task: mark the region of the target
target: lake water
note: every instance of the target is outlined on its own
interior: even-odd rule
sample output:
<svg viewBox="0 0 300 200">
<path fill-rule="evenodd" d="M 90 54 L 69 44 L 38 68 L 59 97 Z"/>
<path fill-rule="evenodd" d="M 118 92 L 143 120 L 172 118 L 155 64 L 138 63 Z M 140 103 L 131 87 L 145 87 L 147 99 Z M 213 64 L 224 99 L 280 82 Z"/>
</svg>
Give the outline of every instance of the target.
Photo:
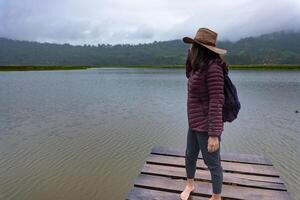
<svg viewBox="0 0 300 200">
<path fill-rule="evenodd" d="M 63 71 L 1 72 L 0 77 L 0 199 L 11 200 L 41 200 L 66 199 L 70 200 L 95 199 L 116 200 L 125 198 L 146 158 L 153 145 L 185 148 L 187 131 L 186 98 L 187 80 L 183 69 L 130 69 L 105 68 L 98 69 Z M 300 71 L 248 71 L 236 70 L 229 73 L 237 87 L 242 107 L 238 119 L 232 123 L 225 123 L 221 146 L 222 152 L 226 152 L 268 155 L 280 172 L 294 200 L 300 197 Z"/>
</svg>

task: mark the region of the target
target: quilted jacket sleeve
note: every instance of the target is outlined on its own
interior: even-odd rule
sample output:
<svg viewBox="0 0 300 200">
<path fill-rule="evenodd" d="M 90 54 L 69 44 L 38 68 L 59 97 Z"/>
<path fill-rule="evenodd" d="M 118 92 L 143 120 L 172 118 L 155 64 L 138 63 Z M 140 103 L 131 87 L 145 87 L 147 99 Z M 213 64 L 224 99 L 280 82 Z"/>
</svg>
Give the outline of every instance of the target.
<svg viewBox="0 0 300 200">
<path fill-rule="evenodd" d="M 189 48 L 188 53 L 186 57 L 185 67 L 186 71 L 186 77 L 189 78 L 190 74 L 189 76 L 191 69 L 192 71 L 192 68 L 190 58 L 190 50 Z"/>
<path fill-rule="evenodd" d="M 208 132 L 209 136 L 219 136 L 222 134 L 224 123 L 223 124 L 222 113 L 225 98 L 224 95 L 224 77 L 223 70 L 222 66 L 221 66 L 217 64 L 213 64 L 208 68 L 207 75 L 207 81 L 209 100 L 208 124 Z"/>
</svg>

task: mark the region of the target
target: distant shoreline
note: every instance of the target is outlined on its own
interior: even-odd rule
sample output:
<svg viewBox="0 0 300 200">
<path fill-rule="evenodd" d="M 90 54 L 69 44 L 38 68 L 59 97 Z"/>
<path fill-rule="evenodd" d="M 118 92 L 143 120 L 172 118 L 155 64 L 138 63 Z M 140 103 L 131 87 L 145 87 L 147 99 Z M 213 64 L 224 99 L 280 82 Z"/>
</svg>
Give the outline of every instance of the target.
<svg viewBox="0 0 300 200">
<path fill-rule="evenodd" d="M 300 70 L 300 64 L 298 65 L 229 65 L 229 69 L 236 70 L 254 70 L 252 69 L 259 70 Z M 184 68 L 184 66 L 182 65 L 133 65 L 131 66 L 127 66 L 125 67 L 134 68 Z"/>
<path fill-rule="evenodd" d="M 94 68 L 116 68 L 114 67 L 123 68 L 157 68 L 176 69 L 180 69 L 180 68 L 184 69 L 184 65 L 140 65 L 120 66 L 116 66 L 118 65 L 112 66 L 107 65 L 105 66 L 0 66 L 0 71 L 34 71 L 55 70 L 78 70 Z M 229 69 L 236 70 L 300 70 L 300 64 L 298 65 L 231 65 L 230 64 Z"/>
</svg>

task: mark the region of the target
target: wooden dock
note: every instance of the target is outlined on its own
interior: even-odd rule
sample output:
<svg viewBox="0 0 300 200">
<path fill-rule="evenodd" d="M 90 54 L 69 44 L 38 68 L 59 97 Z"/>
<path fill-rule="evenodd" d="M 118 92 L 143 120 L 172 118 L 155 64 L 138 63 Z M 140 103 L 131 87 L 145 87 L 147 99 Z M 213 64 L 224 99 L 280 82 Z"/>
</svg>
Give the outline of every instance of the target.
<svg viewBox="0 0 300 200">
<path fill-rule="evenodd" d="M 223 170 L 223 176 L 222 199 L 236 199 L 259 200 L 277 200 L 290 199 L 290 196 L 284 183 L 279 174 L 274 167 L 270 159 L 264 156 L 243 154 L 221 153 L 221 157 Z M 146 162 L 142 168 L 140 173 L 135 180 L 133 188 L 130 191 L 127 198 L 129 200 L 180 200 L 179 196 L 185 186 L 186 175 L 185 166 L 185 149 L 168 148 L 160 146 L 154 146 L 146 159 Z M 212 193 L 211 184 L 211 177 L 206 165 L 204 163 L 200 152 L 197 162 L 197 168 L 195 178 L 196 188 L 191 194 L 192 200 L 208 200 Z"/>
</svg>

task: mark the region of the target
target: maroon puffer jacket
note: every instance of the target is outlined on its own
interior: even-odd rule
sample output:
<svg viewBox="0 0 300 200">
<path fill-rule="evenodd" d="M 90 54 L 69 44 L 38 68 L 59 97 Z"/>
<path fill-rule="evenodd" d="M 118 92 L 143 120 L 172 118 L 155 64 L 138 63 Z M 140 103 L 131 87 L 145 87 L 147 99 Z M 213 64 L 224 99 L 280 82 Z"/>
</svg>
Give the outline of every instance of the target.
<svg viewBox="0 0 300 200">
<path fill-rule="evenodd" d="M 224 82 L 223 67 L 227 67 L 226 63 L 221 59 L 214 59 L 210 61 L 208 65 L 203 66 L 202 71 L 198 70 L 196 71 L 192 70 L 191 64 L 188 56 L 187 55 L 186 66 L 186 77 L 188 78 L 187 89 L 188 87 L 187 105 L 188 123 L 190 128 L 197 131 L 207 131 L 210 136 L 221 136 L 223 130 L 224 124 L 222 117 L 222 111 L 224 103 Z"/>
</svg>

